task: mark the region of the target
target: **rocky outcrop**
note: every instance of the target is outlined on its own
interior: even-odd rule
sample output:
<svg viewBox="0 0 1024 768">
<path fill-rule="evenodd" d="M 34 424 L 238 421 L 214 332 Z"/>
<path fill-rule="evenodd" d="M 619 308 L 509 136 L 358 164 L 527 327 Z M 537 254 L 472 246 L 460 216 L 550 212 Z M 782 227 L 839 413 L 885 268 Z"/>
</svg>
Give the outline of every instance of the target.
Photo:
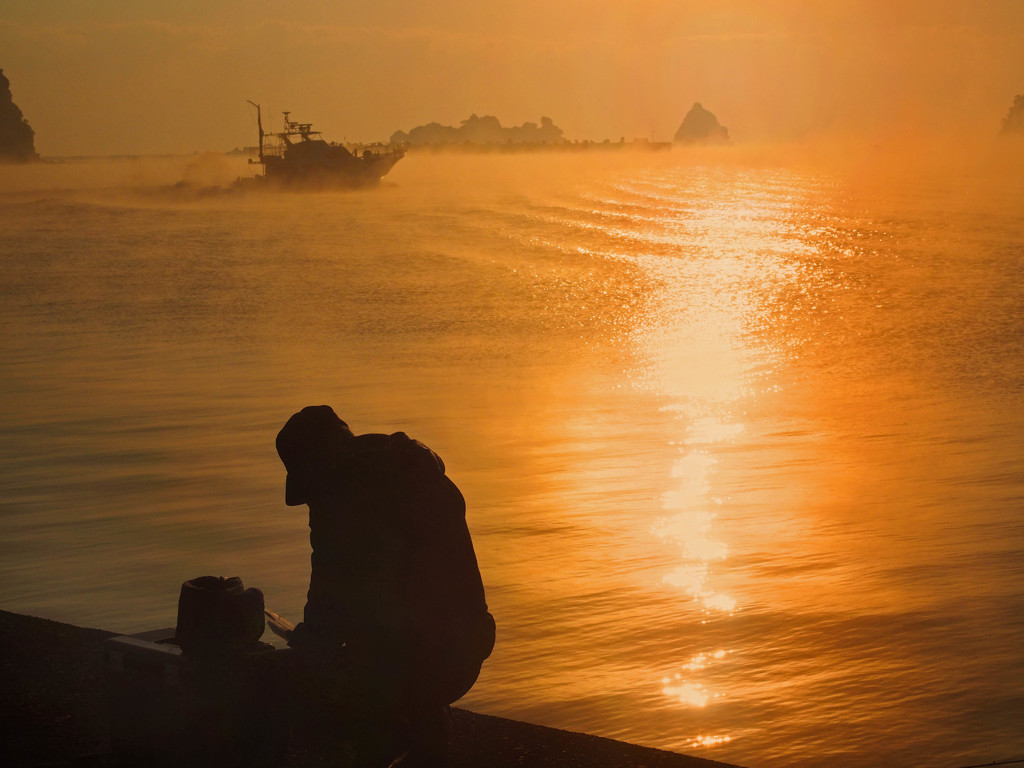
<svg viewBox="0 0 1024 768">
<path fill-rule="evenodd" d="M 707 110 L 699 103 L 695 103 L 686 115 L 674 137 L 675 143 L 688 144 L 729 144 L 730 140 L 727 128 L 719 124 L 718 120 L 714 114 Z"/>
<path fill-rule="evenodd" d="M 0 161 L 27 162 L 39 159 L 34 147 L 34 132 L 20 110 L 14 102 L 10 88 L 10 83 L 0 68 Z"/>
<path fill-rule="evenodd" d="M 1002 126 L 1001 133 L 1024 136 L 1024 94 L 1017 95 L 1004 120 Z"/>
<path fill-rule="evenodd" d="M 529 121 L 520 126 L 503 127 L 495 116 L 480 116 L 473 114 L 458 127 L 446 126 L 435 122 L 415 127 L 408 132 L 396 131 L 391 137 L 391 142 L 417 146 L 444 145 L 480 145 L 497 144 L 504 145 L 527 144 L 561 144 L 563 131 L 555 125 L 549 117 L 542 117 L 540 126 Z"/>
</svg>

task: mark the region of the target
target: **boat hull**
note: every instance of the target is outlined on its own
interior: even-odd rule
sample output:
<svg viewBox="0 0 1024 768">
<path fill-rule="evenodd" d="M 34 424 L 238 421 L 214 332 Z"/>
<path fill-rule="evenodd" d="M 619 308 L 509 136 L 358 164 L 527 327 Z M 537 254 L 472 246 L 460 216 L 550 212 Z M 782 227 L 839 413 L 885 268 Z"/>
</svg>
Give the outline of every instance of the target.
<svg viewBox="0 0 1024 768">
<path fill-rule="evenodd" d="M 341 187 L 350 188 L 374 186 L 390 171 L 403 155 L 398 152 L 363 158 L 350 157 L 344 162 L 310 164 L 289 162 L 286 158 L 274 163 L 272 158 L 266 158 L 264 175 L 260 178 L 264 183 L 285 187 L 307 187 L 320 188 Z"/>
</svg>

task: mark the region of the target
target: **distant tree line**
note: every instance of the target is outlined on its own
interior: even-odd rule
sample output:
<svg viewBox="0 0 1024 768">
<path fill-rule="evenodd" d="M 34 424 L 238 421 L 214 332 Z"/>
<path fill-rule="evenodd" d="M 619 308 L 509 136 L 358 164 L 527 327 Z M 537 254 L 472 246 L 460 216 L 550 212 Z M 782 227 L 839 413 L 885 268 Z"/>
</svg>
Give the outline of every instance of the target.
<svg viewBox="0 0 1024 768">
<path fill-rule="evenodd" d="M 473 114 L 458 127 L 442 125 L 436 122 L 418 126 L 407 132 L 398 130 L 391 137 L 391 142 L 415 146 L 449 145 L 524 144 L 556 144 L 564 142 L 562 129 L 558 128 L 549 117 L 542 117 L 540 125 L 529 121 L 519 126 L 503 127 L 495 116 L 479 116 Z"/>
</svg>

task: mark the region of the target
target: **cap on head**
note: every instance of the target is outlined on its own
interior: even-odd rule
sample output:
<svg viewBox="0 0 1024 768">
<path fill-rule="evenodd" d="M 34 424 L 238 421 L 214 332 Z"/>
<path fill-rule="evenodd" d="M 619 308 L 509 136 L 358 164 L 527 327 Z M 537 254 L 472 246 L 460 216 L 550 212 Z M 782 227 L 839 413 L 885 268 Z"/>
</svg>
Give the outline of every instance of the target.
<svg viewBox="0 0 1024 768">
<path fill-rule="evenodd" d="M 287 471 L 285 504 L 292 506 L 307 503 L 312 484 L 315 479 L 317 469 L 325 466 L 332 451 L 338 447 L 340 442 L 354 435 L 347 424 L 339 418 L 329 405 L 307 406 L 291 417 L 277 435 L 276 442 L 277 451 Z"/>
</svg>

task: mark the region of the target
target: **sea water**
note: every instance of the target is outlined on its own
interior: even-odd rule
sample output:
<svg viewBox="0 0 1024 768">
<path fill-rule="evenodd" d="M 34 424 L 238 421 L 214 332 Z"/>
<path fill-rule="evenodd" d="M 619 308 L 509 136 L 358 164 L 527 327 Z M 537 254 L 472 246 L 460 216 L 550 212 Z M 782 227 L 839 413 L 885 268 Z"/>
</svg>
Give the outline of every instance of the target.
<svg viewBox="0 0 1024 768">
<path fill-rule="evenodd" d="M 273 437 L 290 414 L 308 404 L 330 403 L 357 432 L 405 431 L 437 450 L 464 496 L 499 641 L 475 688 L 459 703 L 466 708 L 761 768 L 966 765 L 1024 756 L 1024 187 L 1019 154 L 995 148 L 979 166 L 772 163 L 728 149 L 708 154 L 608 152 L 522 155 L 409 155 L 376 190 L 279 194 L 214 186 L 247 169 L 222 158 L 66 162 L 0 172 L 0 608 L 124 633 L 173 625 L 180 582 L 199 575 L 240 576 L 282 614 L 299 619 L 309 577 L 305 508 L 287 508 Z"/>
</svg>

